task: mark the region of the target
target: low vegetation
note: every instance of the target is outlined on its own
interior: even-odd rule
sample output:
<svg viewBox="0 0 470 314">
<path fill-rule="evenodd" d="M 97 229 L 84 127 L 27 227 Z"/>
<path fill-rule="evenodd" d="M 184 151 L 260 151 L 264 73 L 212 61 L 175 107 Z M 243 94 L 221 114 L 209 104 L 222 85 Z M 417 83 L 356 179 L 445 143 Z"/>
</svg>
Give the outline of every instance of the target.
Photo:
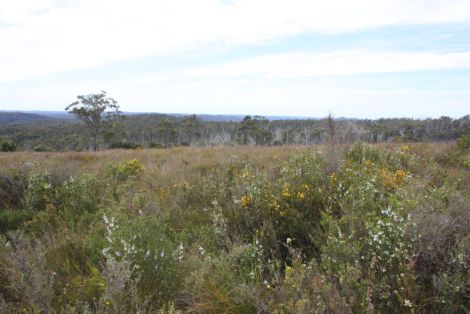
<svg viewBox="0 0 470 314">
<path fill-rule="evenodd" d="M 94 153 L 17 152 L 0 154 L 0 307 L 6 312 L 55 313 L 308 313 L 464 313 L 470 310 L 470 152 L 465 137 L 457 143 L 425 144 L 376 144 L 257 147 L 174 148 L 168 149 L 117 150 Z"/>
</svg>

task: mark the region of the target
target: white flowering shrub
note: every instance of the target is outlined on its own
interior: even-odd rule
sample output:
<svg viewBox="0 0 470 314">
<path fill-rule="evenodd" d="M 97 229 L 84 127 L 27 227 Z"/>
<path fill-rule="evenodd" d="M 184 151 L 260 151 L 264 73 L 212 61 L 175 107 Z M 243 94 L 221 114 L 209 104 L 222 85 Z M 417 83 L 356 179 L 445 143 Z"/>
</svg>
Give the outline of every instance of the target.
<svg viewBox="0 0 470 314">
<path fill-rule="evenodd" d="M 133 278 L 138 278 L 137 289 L 143 298 L 150 298 L 158 304 L 162 304 L 174 297 L 179 287 L 181 280 L 181 272 L 183 267 L 184 251 L 184 247 L 182 243 L 175 245 L 173 241 L 168 237 L 165 225 L 155 219 L 151 219 L 144 217 L 140 217 L 131 221 L 121 221 L 113 216 L 109 216 L 105 214 L 103 220 L 106 226 L 106 237 L 107 245 L 102 251 L 104 258 L 119 261 L 123 260 L 128 261 Z"/>
</svg>

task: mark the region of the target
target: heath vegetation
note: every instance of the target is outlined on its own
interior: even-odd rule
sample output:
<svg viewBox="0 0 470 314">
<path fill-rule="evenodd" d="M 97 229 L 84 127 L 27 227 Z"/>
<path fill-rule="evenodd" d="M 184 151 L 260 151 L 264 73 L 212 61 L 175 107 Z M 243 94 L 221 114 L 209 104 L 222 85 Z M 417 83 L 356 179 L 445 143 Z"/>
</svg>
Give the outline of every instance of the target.
<svg viewBox="0 0 470 314">
<path fill-rule="evenodd" d="M 4 312 L 51 313 L 463 313 L 470 311 L 470 152 L 466 136 L 454 144 L 376 144 L 258 147 L 173 148 L 162 150 L 117 150 L 94 153 L 4 153 L 0 155 L 0 306 Z"/>
</svg>

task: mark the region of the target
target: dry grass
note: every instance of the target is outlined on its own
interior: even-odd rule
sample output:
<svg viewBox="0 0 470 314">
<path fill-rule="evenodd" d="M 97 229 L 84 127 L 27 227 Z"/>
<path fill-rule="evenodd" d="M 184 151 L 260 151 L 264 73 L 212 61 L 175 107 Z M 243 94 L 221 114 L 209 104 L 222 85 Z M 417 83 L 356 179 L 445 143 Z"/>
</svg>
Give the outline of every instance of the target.
<svg viewBox="0 0 470 314">
<path fill-rule="evenodd" d="M 195 174 L 205 169 L 218 165 L 227 165 L 237 159 L 248 160 L 256 166 L 271 168 L 288 159 L 293 153 L 310 149 L 318 149 L 320 146 L 286 146 L 268 147 L 239 146 L 235 147 L 213 147 L 209 148 L 181 147 L 166 149 L 110 150 L 95 152 L 24 152 L 0 153 L 0 168 L 11 168 L 36 162 L 42 167 L 49 168 L 63 167 L 70 170 L 66 172 L 87 172 L 96 173 L 103 169 L 104 164 L 117 163 L 131 159 L 137 159 L 143 164 L 150 175 L 157 175 L 163 177 L 177 177 L 182 175 Z"/>
<path fill-rule="evenodd" d="M 290 156 L 296 152 L 310 150 L 315 150 L 323 152 L 329 149 L 326 145 L 298 146 L 293 145 L 283 146 L 241 146 L 193 147 L 180 147 L 165 149 L 109 150 L 97 152 L 22 152 L 0 153 L 0 168 L 11 168 L 36 162 L 47 168 L 63 167 L 69 169 L 68 173 L 75 171 L 96 173 L 100 171 L 104 165 L 111 163 L 117 163 L 134 158 L 139 160 L 150 174 L 156 174 L 163 177 L 195 173 L 203 169 L 217 165 L 225 166 L 236 160 L 246 160 L 256 166 L 271 168 L 278 166 L 280 162 L 288 160 Z M 413 143 L 378 143 L 376 147 L 394 150 L 401 146 L 407 145 L 412 150 L 424 156 L 429 156 L 448 151 L 454 143 L 435 143 L 431 144 Z M 350 145 L 336 145 L 335 149 L 339 155 Z"/>
</svg>

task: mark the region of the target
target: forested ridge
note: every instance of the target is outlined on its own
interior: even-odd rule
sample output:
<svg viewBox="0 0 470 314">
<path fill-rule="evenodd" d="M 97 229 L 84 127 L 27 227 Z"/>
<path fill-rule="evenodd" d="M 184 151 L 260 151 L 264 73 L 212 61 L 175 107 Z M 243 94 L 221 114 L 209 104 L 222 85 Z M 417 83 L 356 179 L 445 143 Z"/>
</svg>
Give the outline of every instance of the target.
<svg viewBox="0 0 470 314">
<path fill-rule="evenodd" d="M 270 120 L 259 116 L 247 116 L 241 121 L 226 121 L 227 117 L 223 117 L 223 121 L 211 121 L 206 117 L 202 119 L 196 115 L 178 116 L 158 114 L 138 114 L 129 115 L 100 134 L 98 149 L 119 148 L 193 146 L 236 145 L 307 145 L 324 143 L 334 131 L 335 141 L 342 143 L 365 142 L 369 143 L 384 142 L 430 142 L 455 140 L 461 136 L 470 134 L 470 115 L 455 119 L 445 116 L 435 119 L 417 119 L 401 118 L 370 120 L 364 119 L 333 119 L 334 129 L 329 126 L 329 119 Z M 19 122 L 2 120 L 5 113 L 0 113 L 0 138 L 13 141 L 20 150 L 81 151 L 90 149 L 90 135 L 84 124 L 74 119 L 32 119 Z"/>
</svg>

